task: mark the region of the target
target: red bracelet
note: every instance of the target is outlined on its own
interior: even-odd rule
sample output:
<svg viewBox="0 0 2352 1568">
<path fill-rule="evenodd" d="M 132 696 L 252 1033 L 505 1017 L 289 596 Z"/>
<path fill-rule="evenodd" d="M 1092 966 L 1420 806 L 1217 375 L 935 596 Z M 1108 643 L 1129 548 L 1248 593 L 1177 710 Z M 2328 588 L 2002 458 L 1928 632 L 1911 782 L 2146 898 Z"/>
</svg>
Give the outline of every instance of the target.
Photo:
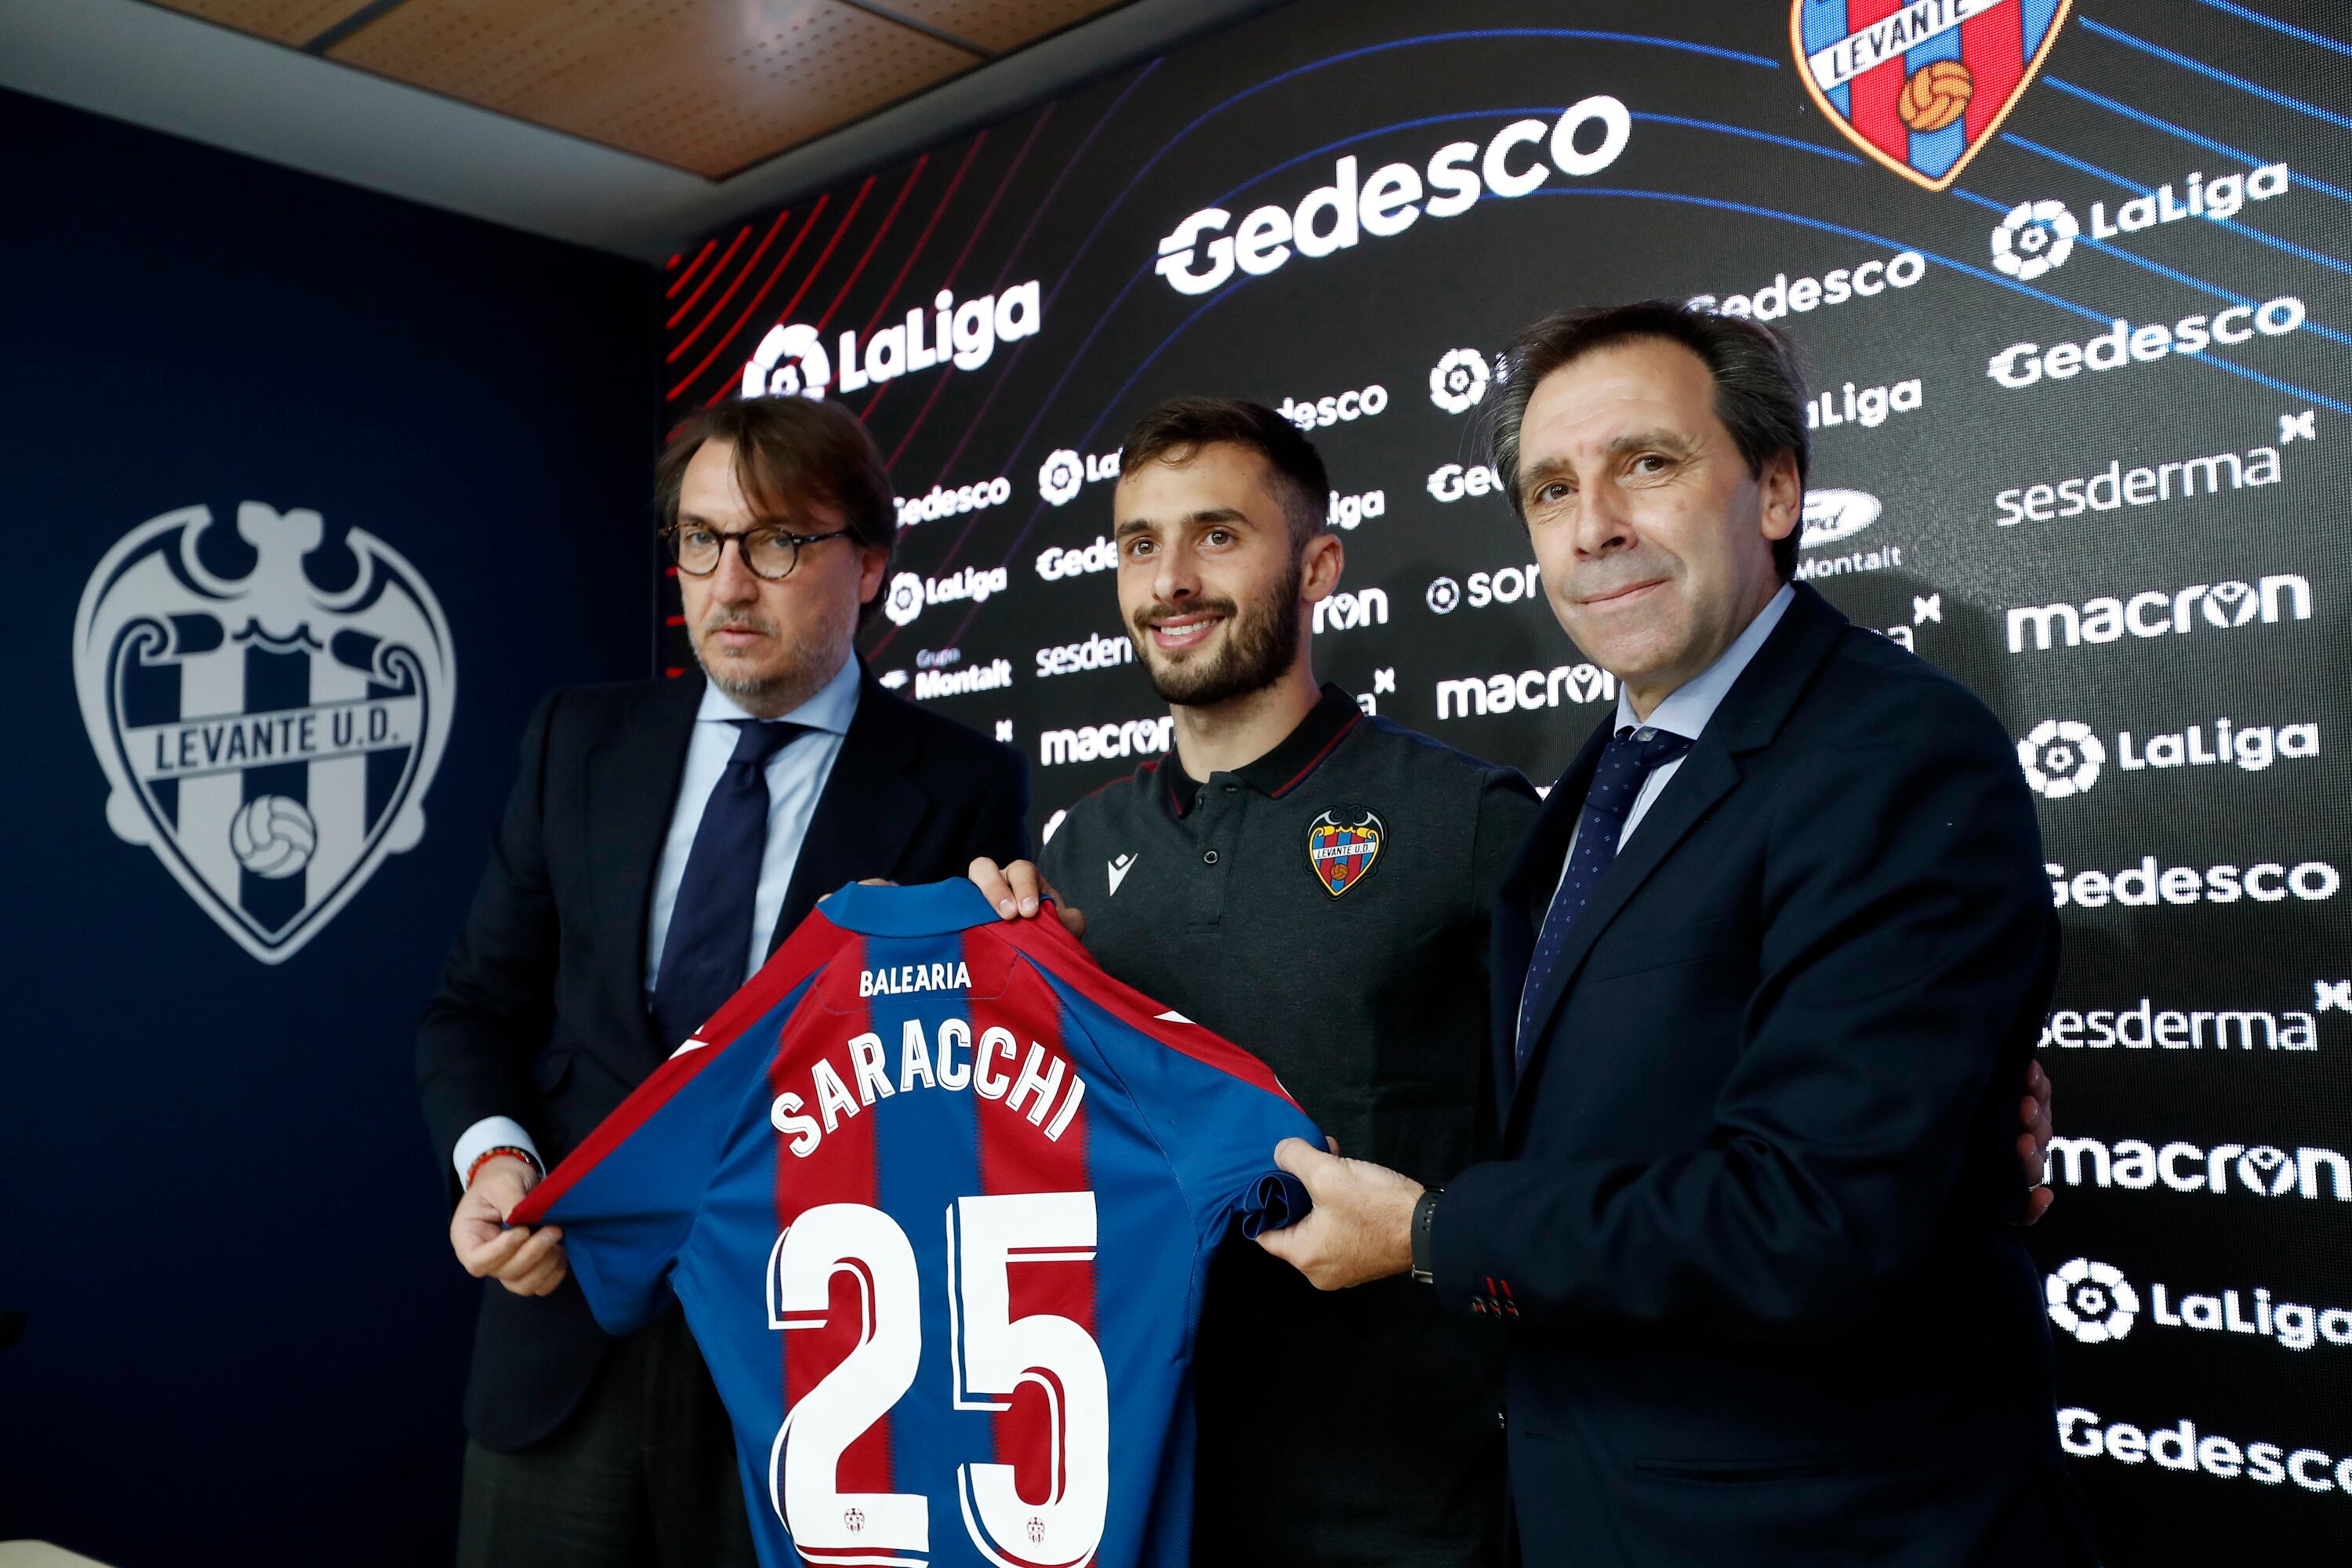
<svg viewBox="0 0 2352 1568">
<path fill-rule="evenodd" d="M 507 1156 L 517 1158 L 530 1165 L 534 1172 L 543 1174 L 543 1169 L 529 1151 L 519 1146 L 502 1145 L 487 1149 L 472 1162 L 466 1173 L 464 1187 L 469 1190 L 477 1174 L 483 1164 L 494 1158 Z"/>
</svg>

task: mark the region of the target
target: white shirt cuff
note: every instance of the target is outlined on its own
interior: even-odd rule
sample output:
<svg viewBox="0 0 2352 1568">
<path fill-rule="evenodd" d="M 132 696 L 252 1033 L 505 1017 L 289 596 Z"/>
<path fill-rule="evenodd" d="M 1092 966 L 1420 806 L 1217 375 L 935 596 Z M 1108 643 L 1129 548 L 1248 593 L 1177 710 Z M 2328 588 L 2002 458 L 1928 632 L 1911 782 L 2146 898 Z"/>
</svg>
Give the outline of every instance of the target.
<svg viewBox="0 0 2352 1568">
<path fill-rule="evenodd" d="M 459 1181 L 463 1185 L 474 1163 L 487 1150 L 507 1146 L 520 1148 L 528 1152 L 544 1173 L 546 1166 L 529 1134 L 520 1124 L 507 1116 L 493 1116 L 476 1122 L 460 1136 L 454 1152 L 454 1163 Z"/>
</svg>

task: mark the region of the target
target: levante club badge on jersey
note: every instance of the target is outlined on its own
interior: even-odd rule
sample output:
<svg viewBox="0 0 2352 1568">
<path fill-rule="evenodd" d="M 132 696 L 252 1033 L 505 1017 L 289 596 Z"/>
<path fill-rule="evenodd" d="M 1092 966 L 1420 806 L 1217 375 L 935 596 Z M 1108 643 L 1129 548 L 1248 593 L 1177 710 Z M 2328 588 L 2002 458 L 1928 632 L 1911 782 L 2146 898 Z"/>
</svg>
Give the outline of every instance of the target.
<svg viewBox="0 0 2352 1568">
<path fill-rule="evenodd" d="M 1799 71 L 1814 103 L 1868 156 L 1927 189 L 1939 192 L 1950 186 L 2013 108 L 2043 62 L 2071 7 L 2065 0 L 1793 0 L 1790 30 Z"/>
<path fill-rule="evenodd" d="M 356 528 L 331 536 L 320 513 L 245 501 L 227 530 L 201 504 L 163 515 L 136 528 L 108 552 L 88 583 L 74 630 L 74 666 L 85 727 L 110 784 L 106 820 L 123 841 L 150 846 L 194 901 L 254 958 L 273 965 L 292 955 L 348 903 L 387 856 L 414 847 L 425 831 L 424 798 L 448 739 L 457 678 L 449 629 L 436 598 L 411 565 L 383 542 Z"/>
<path fill-rule="evenodd" d="M 1380 818 L 1368 809 L 1344 805 L 1318 816 L 1309 828 L 1307 846 L 1309 868 L 1329 894 L 1337 898 L 1350 890 L 1369 874 L 1381 851 L 1385 832 Z"/>
</svg>

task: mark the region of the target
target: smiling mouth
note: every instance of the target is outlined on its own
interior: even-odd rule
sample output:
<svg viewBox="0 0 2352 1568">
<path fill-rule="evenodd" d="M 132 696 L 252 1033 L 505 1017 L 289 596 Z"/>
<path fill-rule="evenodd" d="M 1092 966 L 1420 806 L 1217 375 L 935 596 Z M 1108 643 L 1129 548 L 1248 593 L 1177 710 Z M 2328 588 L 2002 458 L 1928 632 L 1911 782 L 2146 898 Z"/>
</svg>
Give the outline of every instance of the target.
<svg viewBox="0 0 2352 1568">
<path fill-rule="evenodd" d="M 1223 618 L 1223 615 L 1202 612 L 1171 617 L 1150 624 L 1150 628 L 1154 646 L 1165 651 L 1180 651 L 1198 646 Z"/>
<path fill-rule="evenodd" d="M 1580 601 L 1582 606 L 1588 608 L 1612 606 L 1622 603 L 1662 584 L 1664 579 L 1643 581 L 1588 596 Z"/>
</svg>

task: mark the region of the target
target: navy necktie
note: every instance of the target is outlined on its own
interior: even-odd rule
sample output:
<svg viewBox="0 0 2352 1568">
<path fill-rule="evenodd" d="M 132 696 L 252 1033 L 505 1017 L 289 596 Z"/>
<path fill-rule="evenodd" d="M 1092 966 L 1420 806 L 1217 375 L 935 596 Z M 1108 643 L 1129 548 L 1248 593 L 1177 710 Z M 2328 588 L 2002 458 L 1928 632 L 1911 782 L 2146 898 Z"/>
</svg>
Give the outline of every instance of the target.
<svg viewBox="0 0 2352 1568">
<path fill-rule="evenodd" d="M 664 1048 L 672 1051 L 709 1018 L 746 980 L 757 891 L 763 864 L 770 806 L 766 763 L 808 727 L 786 721 L 733 721 L 740 731 L 736 748 L 706 804 L 693 840 L 664 941 L 651 1011 Z"/>
<path fill-rule="evenodd" d="M 1580 815 L 1571 859 L 1545 915 L 1526 976 L 1515 1049 L 1515 1072 L 1524 1072 L 1538 1020 L 1530 1016 L 1545 983 L 1565 950 L 1568 934 L 1600 877 L 1613 861 L 1626 821 L 1646 779 L 1656 769 L 1682 756 L 1693 743 L 1689 738 L 1643 726 L 1621 731 L 1605 744 Z"/>
</svg>

